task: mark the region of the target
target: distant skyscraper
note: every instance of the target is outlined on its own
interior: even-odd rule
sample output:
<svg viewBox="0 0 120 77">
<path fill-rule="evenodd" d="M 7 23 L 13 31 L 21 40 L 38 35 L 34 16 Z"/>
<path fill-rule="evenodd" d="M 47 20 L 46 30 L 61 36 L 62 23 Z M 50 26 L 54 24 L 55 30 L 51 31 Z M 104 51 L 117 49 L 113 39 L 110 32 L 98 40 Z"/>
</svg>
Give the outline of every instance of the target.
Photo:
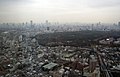
<svg viewBox="0 0 120 77">
<path fill-rule="evenodd" d="M 26 27 L 28 23 L 26 21 Z"/>
<path fill-rule="evenodd" d="M 98 25 L 101 25 L 101 22 L 99 22 Z"/>
<path fill-rule="evenodd" d="M 30 23 L 31 27 L 33 25 L 33 21 L 31 19 Z"/>
<path fill-rule="evenodd" d="M 91 25 L 91 30 L 95 29 L 94 28 L 94 24 Z"/>
<path fill-rule="evenodd" d="M 120 27 L 120 22 L 118 22 L 118 26 Z"/>
<path fill-rule="evenodd" d="M 22 24 L 24 27 L 24 22 Z"/>
<path fill-rule="evenodd" d="M 47 19 L 45 23 L 48 24 L 48 20 Z"/>
<path fill-rule="evenodd" d="M 30 24 L 31 28 L 34 28 L 33 21 L 31 19 Z"/>
</svg>

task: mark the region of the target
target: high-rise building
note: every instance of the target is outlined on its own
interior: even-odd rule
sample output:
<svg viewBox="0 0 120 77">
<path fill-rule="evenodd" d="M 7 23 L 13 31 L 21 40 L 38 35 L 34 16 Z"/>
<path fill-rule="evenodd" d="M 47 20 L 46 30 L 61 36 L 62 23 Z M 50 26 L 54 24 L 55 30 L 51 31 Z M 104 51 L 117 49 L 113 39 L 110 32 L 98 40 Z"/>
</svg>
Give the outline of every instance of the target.
<svg viewBox="0 0 120 77">
<path fill-rule="evenodd" d="M 30 24 L 31 28 L 34 28 L 34 25 L 32 20 L 31 19 Z"/>
<path fill-rule="evenodd" d="M 46 24 L 48 24 L 48 20 L 46 20 Z"/>
<path fill-rule="evenodd" d="M 22 26 L 24 26 L 24 22 L 23 21 Z"/>
<path fill-rule="evenodd" d="M 120 27 L 120 22 L 118 22 L 118 26 Z"/>
<path fill-rule="evenodd" d="M 48 26 L 47 28 L 48 32 L 50 29 Z"/>
<path fill-rule="evenodd" d="M 27 21 L 26 24 L 25 22 L 26 26 L 28 25 Z"/>
<path fill-rule="evenodd" d="M 33 25 L 33 21 L 31 19 L 30 23 L 31 27 Z"/>
</svg>

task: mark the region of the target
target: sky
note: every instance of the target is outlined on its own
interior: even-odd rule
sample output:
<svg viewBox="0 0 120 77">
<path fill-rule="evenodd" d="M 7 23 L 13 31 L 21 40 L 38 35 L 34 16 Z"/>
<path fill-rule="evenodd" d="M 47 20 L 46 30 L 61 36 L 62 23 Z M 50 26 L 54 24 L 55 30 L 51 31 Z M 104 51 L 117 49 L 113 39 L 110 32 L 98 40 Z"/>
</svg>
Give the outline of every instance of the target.
<svg viewBox="0 0 120 77">
<path fill-rule="evenodd" d="M 90 23 L 102 22 L 105 23 L 116 23 L 120 21 L 120 0 L 0 0 L 0 21 L 1 23 L 8 22 L 14 22 L 19 23 L 28 21 L 33 20 L 33 21 L 38 23 L 42 22 L 46 22 L 44 21 L 47 20 L 51 22 L 69 23 L 73 22 Z"/>
</svg>

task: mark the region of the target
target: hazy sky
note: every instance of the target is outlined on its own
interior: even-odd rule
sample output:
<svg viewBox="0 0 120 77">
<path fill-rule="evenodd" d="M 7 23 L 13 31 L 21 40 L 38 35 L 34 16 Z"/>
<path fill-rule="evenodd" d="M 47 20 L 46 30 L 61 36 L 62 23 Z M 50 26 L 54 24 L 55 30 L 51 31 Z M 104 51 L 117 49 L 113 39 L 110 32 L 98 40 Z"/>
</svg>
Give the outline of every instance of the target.
<svg viewBox="0 0 120 77">
<path fill-rule="evenodd" d="M 120 21 L 120 0 L 0 0 L 0 22 L 27 22 L 25 21 L 33 20 L 35 22 L 44 22 L 45 20 L 49 20 L 51 22 L 72 22 L 91 23 L 100 22 L 98 21 L 105 23 L 112 23 Z"/>
</svg>

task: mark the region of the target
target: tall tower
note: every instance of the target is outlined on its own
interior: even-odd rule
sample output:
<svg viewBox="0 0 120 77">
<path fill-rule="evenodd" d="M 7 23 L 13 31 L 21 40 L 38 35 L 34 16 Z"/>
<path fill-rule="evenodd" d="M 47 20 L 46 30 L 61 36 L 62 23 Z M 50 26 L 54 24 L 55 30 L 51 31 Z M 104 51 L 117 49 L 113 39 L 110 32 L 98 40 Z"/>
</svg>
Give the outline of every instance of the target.
<svg viewBox="0 0 120 77">
<path fill-rule="evenodd" d="M 31 19 L 30 23 L 31 27 L 33 25 L 33 21 Z"/>
<path fill-rule="evenodd" d="M 33 28 L 34 28 L 33 21 L 31 19 L 30 23 L 30 27 Z"/>
</svg>

